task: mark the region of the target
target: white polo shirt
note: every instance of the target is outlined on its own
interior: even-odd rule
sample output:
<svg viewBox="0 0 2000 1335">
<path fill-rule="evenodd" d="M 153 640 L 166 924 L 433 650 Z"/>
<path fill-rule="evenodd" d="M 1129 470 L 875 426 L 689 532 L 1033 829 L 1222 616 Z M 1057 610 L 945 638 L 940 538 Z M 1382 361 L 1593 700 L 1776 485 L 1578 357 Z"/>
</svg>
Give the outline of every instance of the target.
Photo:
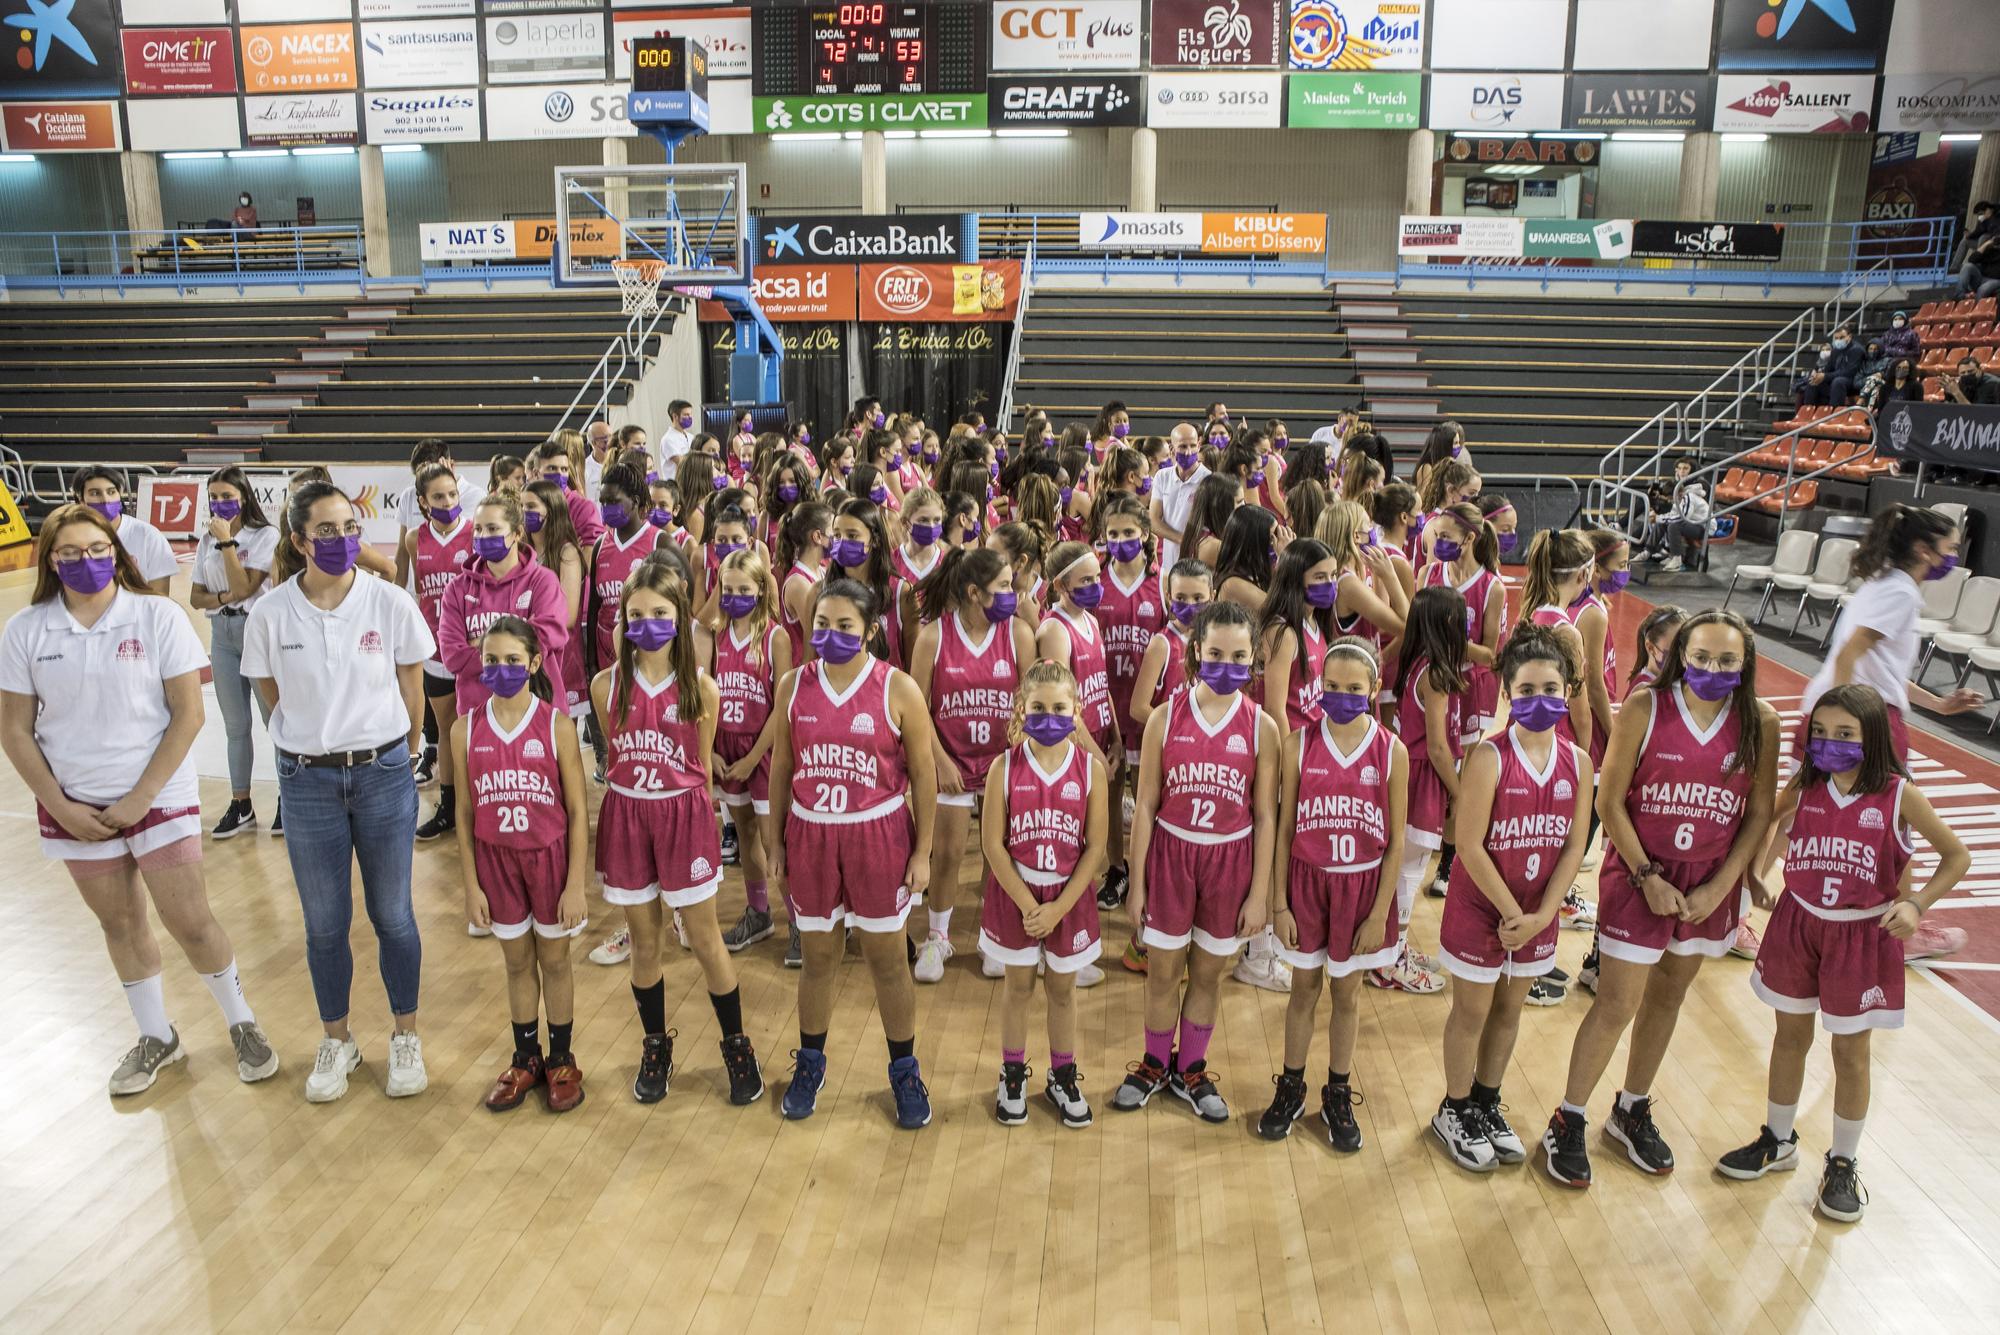
<svg viewBox="0 0 2000 1335">
<path fill-rule="evenodd" d="M 247 570 L 272 571 L 278 538 L 276 526 L 251 527 L 247 525 L 236 534 L 239 563 Z M 216 547 L 216 540 L 205 531 L 198 540 L 193 567 L 193 581 L 200 587 L 214 594 L 226 594 L 229 586 L 223 552 Z M 237 602 L 227 602 L 223 605 L 246 613 L 269 592 L 270 582 L 268 577 L 248 599 Z M 206 616 L 215 618 L 221 608 L 203 609 Z"/>
<path fill-rule="evenodd" d="M 308 602 L 298 577 L 287 581 L 253 608 L 245 632 L 241 671 L 247 679 L 274 679 L 281 698 L 268 723 L 276 747 L 294 755 L 320 755 L 377 748 L 409 733 L 411 724 L 398 685 L 397 667 L 420 664 L 433 657 L 437 647 L 413 597 L 390 582 L 355 572 L 343 602 L 328 612 Z"/>
<path fill-rule="evenodd" d="M 1201 481 L 1210 475 L 1211 470 L 1199 463 L 1185 481 L 1179 476 L 1178 469 L 1170 463 L 1153 475 L 1153 494 L 1159 500 L 1163 517 L 1171 528 L 1185 532 L 1194 500 L 1195 491 Z M 1161 539 L 1161 570 L 1168 571 L 1180 555 L 1179 543 Z"/>
<path fill-rule="evenodd" d="M 169 598 L 120 590 L 93 627 L 80 627 L 60 596 L 18 612 L 0 635 L 0 690 L 37 699 L 35 739 L 63 791 L 76 801 L 104 807 L 125 798 L 153 756 L 171 720 L 163 682 L 204 668 L 209 661 L 184 612 Z M 192 753 L 184 758 L 153 803 L 158 808 L 194 807 L 200 802 Z"/>
<path fill-rule="evenodd" d="M 689 452 L 692 442 L 692 433 L 680 430 L 677 424 L 670 424 L 660 433 L 652 451 L 659 460 L 660 470 L 664 476 L 670 471 L 665 465 L 677 460 Z"/>
<path fill-rule="evenodd" d="M 1904 570 L 1890 569 L 1862 583 L 1839 614 L 1822 666 L 1808 684 L 1802 698 L 1802 710 L 1807 716 L 1821 695 L 1831 688 L 1836 659 L 1856 629 L 1864 628 L 1880 634 L 1880 640 L 1854 663 L 1851 682 L 1876 688 L 1886 704 L 1909 714 L 1908 685 L 1919 654 L 1920 640 L 1917 629 L 1923 594 L 1915 580 Z"/>
<path fill-rule="evenodd" d="M 130 516 L 122 516 L 117 524 L 116 535 L 121 546 L 130 555 L 144 580 L 148 582 L 171 577 L 178 572 L 179 562 L 167 539 L 154 527 Z"/>
</svg>

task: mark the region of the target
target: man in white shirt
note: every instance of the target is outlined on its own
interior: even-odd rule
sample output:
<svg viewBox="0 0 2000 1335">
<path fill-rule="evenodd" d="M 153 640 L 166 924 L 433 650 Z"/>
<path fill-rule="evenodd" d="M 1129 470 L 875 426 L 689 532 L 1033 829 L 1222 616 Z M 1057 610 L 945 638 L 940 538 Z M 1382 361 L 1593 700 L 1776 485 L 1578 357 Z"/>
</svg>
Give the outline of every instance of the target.
<svg viewBox="0 0 2000 1335">
<path fill-rule="evenodd" d="M 1161 541 L 1161 572 L 1166 573 L 1180 557 L 1180 546 L 1193 503 L 1195 488 L 1211 472 L 1200 460 L 1199 435 L 1191 423 L 1181 422 L 1171 430 L 1168 441 L 1172 455 L 1170 463 L 1155 474 L 1150 515 L 1151 528 Z"/>
<path fill-rule="evenodd" d="M 600 488 L 604 470 L 613 447 L 613 431 L 606 419 L 599 418 L 592 421 L 587 428 L 585 434 L 589 452 L 585 467 L 587 494 L 595 498 Z"/>
<path fill-rule="evenodd" d="M 165 536 L 149 524 L 123 513 L 123 481 L 110 469 L 100 466 L 85 469 L 73 480 L 73 495 L 77 501 L 96 510 L 111 523 L 120 545 L 132 558 L 148 586 L 163 597 L 168 593 L 171 578 L 179 570 L 179 562 Z"/>
<path fill-rule="evenodd" d="M 670 471 L 668 465 L 674 464 L 690 450 L 697 422 L 694 406 L 687 401 L 676 399 L 669 404 L 668 422 L 659 435 L 657 453 L 663 475 Z"/>
</svg>

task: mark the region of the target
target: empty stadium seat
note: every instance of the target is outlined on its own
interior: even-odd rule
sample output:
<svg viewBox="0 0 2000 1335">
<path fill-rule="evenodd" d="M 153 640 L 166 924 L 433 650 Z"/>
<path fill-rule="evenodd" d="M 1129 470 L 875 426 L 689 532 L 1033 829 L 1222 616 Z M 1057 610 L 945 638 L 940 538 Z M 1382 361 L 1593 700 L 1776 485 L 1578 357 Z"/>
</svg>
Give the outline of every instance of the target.
<svg viewBox="0 0 2000 1335">
<path fill-rule="evenodd" d="M 1725 609 L 1739 581 L 1747 580 L 1756 584 L 1759 597 L 1759 620 L 1762 615 L 1765 602 L 1772 592 L 1774 575 L 1781 572 L 1788 575 L 1803 574 L 1810 569 L 1819 538 L 1817 534 L 1801 529 L 1792 529 L 1780 534 L 1772 562 L 1768 564 L 1745 564 L 1737 566 L 1732 574 L 1723 605 Z"/>
<path fill-rule="evenodd" d="M 1792 629 L 1794 634 L 1810 608 L 1822 604 L 1836 604 L 1849 579 L 1852 561 L 1859 544 L 1853 539 L 1830 539 L 1820 545 L 1813 569 L 1808 576 L 1789 575 L 1772 577 L 1775 587 L 1780 590 L 1799 593 L 1800 600 Z"/>
</svg>

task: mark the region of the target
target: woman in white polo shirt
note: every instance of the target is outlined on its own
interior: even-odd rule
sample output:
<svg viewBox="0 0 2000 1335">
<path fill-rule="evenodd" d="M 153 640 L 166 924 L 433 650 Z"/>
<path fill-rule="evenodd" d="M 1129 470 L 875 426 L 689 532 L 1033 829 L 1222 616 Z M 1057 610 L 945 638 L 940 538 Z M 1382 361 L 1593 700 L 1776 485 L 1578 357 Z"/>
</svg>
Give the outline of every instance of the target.
<svg viewBox="0 0 2000 1335">
<path fill-rule="evenodd" d="M 258 822 L 251 802 L 254 744 L 251 719 L 253 691 L 241 664 L 247 615 L 267 590 L 278 538 L 242 469 L 231 465 L 212 474 L 206 487 L 210 518 L 197 543 L 189 603 L 210 618 L 210 654 L 215 695 L 224 720 L 232 801 L 211 834 L 220 841 L 254 830 Z M 273 818 L 272 834 L 282 834 L 282 810 Z M 259 700 L 258 707 L 269 727 L 269 709 Z"/>
<path fill-rule="evenodd" d="M 73 498 L 99 512 L 112 526 L 119 544 L 132 558 L 141 578 L 156 594 L 167 596 L 172 576 L 179 570 L 179 562 L 165 536 L 149 524 L 124 513 L 124 482 L 117 472 L 102 466 L 92 466 L 78 473 L 72 481 Z"/>
<path fill-rule="evenodd" d="M 110 1078 L 114 1096 L 149 1089 L 161 1068 L 188 1055 L 167 1014 L 162 988 L 160 951 L 148 923 L 142 880 L 164 925 L 208 986 L 228 1022 L 240 1078 L 250 1083 L 273 1075 L 280 1065 L 243 996 L 229 938 L 209 910 L 204 878 L 197 778 L 189 751 L 203 718 L 199 673 L 207 660 L 181 608 L 152 592 L 101 511 L 78 503 L 60 508 L 46 519 L 36 546 L 36 582 L 29 606 L 9 620 L 0 639 L 0 743 L 36 799 L 43 852 L 65 862 L 86 904 L 97 916 L 141 1036 Z"/>
<path fill-rule="evenodd" d="M 422 949 L 411 905 L 411 873 L 418 796 L 409 763 L 422 720 L 421 668 L 436 646 L 414 599 L 403 588 L 356 573 L 363 532 L 348 498 L 330 483 L 313 482 L 294 493 L 287 515 L 289 539 L 307 560 L 305 570 L 256 604 L 246 626 L 242 667 L 269 707 L 290 860 L 306 926 L 307 961 L 325 1033 L 305 1092 L 311 1102 L 341 1098 L 361 1055 L 348 1024 L 353 967 L 351 867 L 359 860 L 366 912 L 377 937 L 380 966 L 394 1022 L 385 1092 L 394 1097 L 420 1093 L 428 1083 L 415 1026 Z"/>
</svg>

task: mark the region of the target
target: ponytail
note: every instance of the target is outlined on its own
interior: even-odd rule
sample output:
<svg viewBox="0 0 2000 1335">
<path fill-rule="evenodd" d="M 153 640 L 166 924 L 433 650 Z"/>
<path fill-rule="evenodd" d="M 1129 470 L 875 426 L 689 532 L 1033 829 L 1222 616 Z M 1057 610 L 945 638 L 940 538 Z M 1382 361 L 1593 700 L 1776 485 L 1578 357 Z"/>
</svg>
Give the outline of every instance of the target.
<svg viewBox="0 0 2000 1335">
<path fill-rule="evenodd" d="M 1000 553 L 988 547 L 953 548 L 941 557 L 935 569 L 916 585 L 916 593 L 921 621 L 933 621 L 962 606 L 966 587 L 984 588 L 1008 569 L 1008 560 Z"/>
<path fill-rule="evenodd" d="M 1563 575 L 1589 565 L 1593 559 L 1591 546 L 1581 533 L 1571 530 L 1548 529 L 1536 533 L 1528 546 L 1519 628 L 1530 626 L 1533 612 L 1545 606 L 1562 607 L 1558 587 Z"/>
<path fill-rule="evenodd" d="M 1851 576 L 1864 581 L 1891 569 L 1901 569 L 1911 561 L 1915 546 L 1921 542 L 1936 543 L 1956 531 L 1956 525 L 1939 510 L 1896 503 L 1875 517 L 1853 558 L 1851 566 Z"/>
<path fill-rule="evenodd" d="M 1499 573 L 1499 552 L 1497 532 L 1491 523 L 1485 519 L 1476 505 L 1470 502 L 1461 502 L 1443 511 L 1474 536 L 1471 545 L 1472 554 L 1477 564 L 1493 574 Z"/>
</svg>

